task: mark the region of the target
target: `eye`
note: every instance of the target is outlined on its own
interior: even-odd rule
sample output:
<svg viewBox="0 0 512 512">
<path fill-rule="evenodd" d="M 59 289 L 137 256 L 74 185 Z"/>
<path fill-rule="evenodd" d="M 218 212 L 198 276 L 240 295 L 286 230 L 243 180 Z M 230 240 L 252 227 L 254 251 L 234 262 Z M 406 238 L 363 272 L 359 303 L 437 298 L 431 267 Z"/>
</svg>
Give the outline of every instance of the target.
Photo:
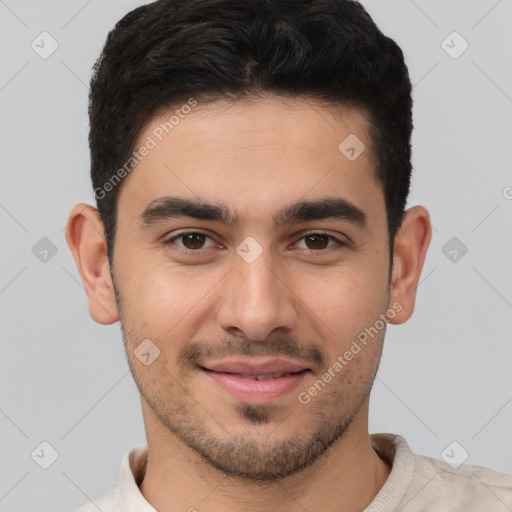
<svg viewBox="0 0 512 512">
<path fill-rule="evenodd" d="M 202 250 L 215 245 L 213 239 L 207 234 L 195 231 L 182 232 L 168 239 L 163 242 L 165 246 L 175 245 L 185 251 L 198 252 Z M 313 252 L 329 252 L 332 250 L 337 250 L 343 248 L 346 244 L 337 238 L 326 233 L 318 232 L 311 232 L 300 238 L 298 243 L 305 244 L 299 249 L 304 249 Z M 206 244 L 209 239 L 211 244 Z"/>
<path fill-rule="evenodd" d="M 195 251 L 206 248 L 204 244 L 206 239 L 210 239 L 213 243 L 213 241 L 210 236 L 203 233 L 192 231 L 187 232 L 182 232 L 172 237 L 164 242 L 165 246 L 166 245 L 176 244 L 177 246 L 187 250 Z M 181 243 L 176 243 L 177 241 L 181 241 Z M 214 243 L 210 244 L 214 246 Z"/>
<path fill-rule="evenodd" d="M 312 251 L 324 251 L 338 245 L 334 250 L 341 248 L 346 245 L 342 241 L 331 235 L 324 233 L 315 232 L 313 233 L 308 233 L 299 240 L 304 240 L 305 248 Z M 329 239 L 335 243 L 329 244 Z"/>
</svg>

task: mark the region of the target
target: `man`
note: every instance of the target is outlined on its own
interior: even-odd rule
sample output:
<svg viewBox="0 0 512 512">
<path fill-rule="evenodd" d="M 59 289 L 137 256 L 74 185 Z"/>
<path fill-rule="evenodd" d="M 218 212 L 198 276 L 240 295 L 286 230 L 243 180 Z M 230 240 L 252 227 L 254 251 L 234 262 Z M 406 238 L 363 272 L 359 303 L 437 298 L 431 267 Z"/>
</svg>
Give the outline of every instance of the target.
<svg viewBox="0 0 512 512">
<path fill-rule="evenodd" d="M 453 469 L 446 463 L 412 453 L 402 436 L 368 433 L 369 396 L 379 364 L 387 322 L 401 324 L 410 318 L 431 233 L 428 210 L 420 206 L 404 211 L 411 180 L 412 87 L 400 48 L 380 32 L 360 3 L 347 0 L 160 0 L 128 13 L 110 33 L 92 78 L 90 98 L 91 175 L 98 209 L 81 203 L 71 211 L 66 236 L 88 295 L 90 315 L 99 324 L 121 323 L 128 362 L 140 394 L 148 444 L 132 448 L 122 461 L 120 486 L 78 511 L 326 511 L 502 511 L 512 507 L 512 477 L 481 467 L 468 465 Z"/>
</svg>

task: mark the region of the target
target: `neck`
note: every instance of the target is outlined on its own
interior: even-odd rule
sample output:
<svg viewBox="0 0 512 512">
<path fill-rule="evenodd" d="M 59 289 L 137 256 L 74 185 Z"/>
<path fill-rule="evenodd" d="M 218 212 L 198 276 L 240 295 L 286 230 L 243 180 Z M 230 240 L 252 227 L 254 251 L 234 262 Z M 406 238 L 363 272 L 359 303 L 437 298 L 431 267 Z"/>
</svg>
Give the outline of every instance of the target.
<svg viewBox="0 0 512 512">
<path fill-rule="evenodd" d="M 368 432 L 368 400 L 362 407 L 343 436 L 309 467 L 297 473 L 270 483 L 255 483 L 226 475 L 206 464 L 200 457 L 167 431 L 156 421 L 145 421 L 148 445 L 148 464 L 140 489 L 143 496 L 158 512 L 169 512 L 177 510 L 185 510 L 207 512 L 219 510 L 230 512 L 249 510 L 253 512 L 282 511 L 293 512 L 333 510 L 344 512 L 363 511 L 370 503 L 388 478 L 391 468 L 373 449 Z M 143 402 L 144 418 L 152 414 Z"/>
</svg>

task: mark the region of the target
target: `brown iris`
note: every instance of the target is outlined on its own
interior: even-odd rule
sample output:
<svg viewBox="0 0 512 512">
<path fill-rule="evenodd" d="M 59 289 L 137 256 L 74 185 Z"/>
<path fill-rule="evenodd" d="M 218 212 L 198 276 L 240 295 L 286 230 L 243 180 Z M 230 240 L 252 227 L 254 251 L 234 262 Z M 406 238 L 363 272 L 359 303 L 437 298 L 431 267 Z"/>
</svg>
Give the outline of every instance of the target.
<svg viewBox="0 0 512 512">
<path fill-rule="evenodd" d="M 327 247 L 329 237 L 326 235 L 316 234 L 312 234 L 314 235 L 309 235 L 305 237 L 306 243 L 309 249 L 323 249 Z M 314 245 L 311 248 L 308 244 L 310 242 Z"/>
<path fill-rule="evenodd" d="M 188 233 L 181 236 L 184 246 L 188 249 L 200 249 L 204 244 L 206 235 L 199 233 Z"/>
</svg>

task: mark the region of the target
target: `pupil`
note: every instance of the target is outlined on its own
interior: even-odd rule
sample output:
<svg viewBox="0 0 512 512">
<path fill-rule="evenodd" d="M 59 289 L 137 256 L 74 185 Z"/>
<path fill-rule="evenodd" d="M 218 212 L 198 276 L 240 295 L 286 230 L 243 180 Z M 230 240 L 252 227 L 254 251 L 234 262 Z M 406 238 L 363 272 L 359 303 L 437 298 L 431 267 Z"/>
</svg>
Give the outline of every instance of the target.
<svg viewBox="0 0 512 512">
<path fill-rule="evenodd" d="M 324 235 L 309 235 L 307 238 L 308 241 L 312 241 L 313 243 L 313 249 L 325 248 L 327 245 L 327 239 L 328 237 Z M 323 241 L 325 243 L 322 243 L 322 239 Z"/>
<path fill-rule="evenodd" d="M 204 235 L 197 233 L 192 233 L 184 235 L 185 240 L 184 241 L 185 246 L 190 249 L 196 249 L 201 248 L 201 247 L 204 242 Z"/>
</svg>

